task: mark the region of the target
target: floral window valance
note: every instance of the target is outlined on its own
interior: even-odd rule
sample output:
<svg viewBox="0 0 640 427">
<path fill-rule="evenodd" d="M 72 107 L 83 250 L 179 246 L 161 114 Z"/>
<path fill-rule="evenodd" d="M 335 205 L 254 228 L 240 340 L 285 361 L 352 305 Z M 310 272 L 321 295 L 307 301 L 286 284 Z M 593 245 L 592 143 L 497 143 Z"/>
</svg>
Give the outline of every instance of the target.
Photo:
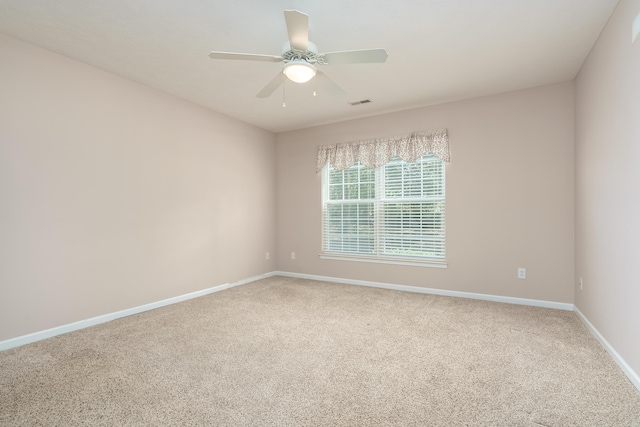
<svg viewBox="0 0 640 427">
<path fill-rule="evenodd" d="M 427 132 L 415 132 L 409 135 L 405 136 L 350 142 L 323 146 L 318 147 L 317 163 L 316 168 L 319 173 L 328 161 L 337 170 L 348 169 L 358 161 L 365 166 L 374 168 L 384 165 L 396 156 L 407 162 L 412 163 L 426 153 L 431 153 L 445 162 L 450 162 L 448 134 L 446 128 L 437 131 Z"/>
</svg>

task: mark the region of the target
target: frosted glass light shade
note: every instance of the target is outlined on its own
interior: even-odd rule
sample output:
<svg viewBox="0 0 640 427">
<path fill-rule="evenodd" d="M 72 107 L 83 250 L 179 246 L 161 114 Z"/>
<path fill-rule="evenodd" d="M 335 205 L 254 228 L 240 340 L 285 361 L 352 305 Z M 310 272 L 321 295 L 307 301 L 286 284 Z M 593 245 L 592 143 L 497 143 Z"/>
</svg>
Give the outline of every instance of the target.
<svg viewBox="0 0 640 427">
<path fill-rule="evenodd" d="M 284 66 L 284 71 L 283 71 L 287 78 L 294 82 L 299 83 L 304 83 L 309 81 L 316 75 L 316 71 L 315 67 L 311 64 L 305 61 L 293 61 Z"/>
</svg>

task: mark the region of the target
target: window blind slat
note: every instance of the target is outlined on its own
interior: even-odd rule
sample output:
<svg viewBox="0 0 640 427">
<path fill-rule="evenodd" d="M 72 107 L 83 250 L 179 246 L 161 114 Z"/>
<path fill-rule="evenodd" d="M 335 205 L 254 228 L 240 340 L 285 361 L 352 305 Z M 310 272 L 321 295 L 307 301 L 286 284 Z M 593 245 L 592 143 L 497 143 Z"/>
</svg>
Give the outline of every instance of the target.
<svg viewBox="0 0 640 427">
<path fill-rule="evenodd" d="M 444 161 L 427 154 L 414 163 L 408 163 L 396 158 L 386 165 L 377 169 L 367 168 L 358 164 L 346 170 L 334 170 L 328 164 L 323 173 L 323 252 L 328 253 L 367 255 L 382 257 L 445 259 L 445 206 Z"/>
</svg>

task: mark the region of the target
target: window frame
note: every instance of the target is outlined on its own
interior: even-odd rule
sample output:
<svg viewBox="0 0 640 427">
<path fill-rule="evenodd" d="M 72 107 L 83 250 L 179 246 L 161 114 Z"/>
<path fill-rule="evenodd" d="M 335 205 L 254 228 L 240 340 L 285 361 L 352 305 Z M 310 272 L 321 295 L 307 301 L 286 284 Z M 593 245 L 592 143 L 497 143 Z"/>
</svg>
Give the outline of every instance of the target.
<svg viewBox="0 0 640 427">
<path fill-rule="evenodd" d="M 442 180 L 437 180 L 441 193 L 438 197 L 429 196 L 413 197 L 390 198 L 384 195 L 385 179 L 385 171 L 388 166 L 396 165 L 400 162 L 407 164 L 400 159 L 395 158 L 389 163 L 373 170 L 375 175 L 374 199 L 341 199 L 334 202 L 329 199 L 331 166 L 329 162 L 322 168 L 321 189 L 322 194 L 321 215 L 321 248 L 320 259 L 378 263 L 443 268 L 447 268 L 446 247 L 446 165 L 447 163 L 430 153 L 421 156 L 420 161 L 425 158 L 430 161 L 436 161 L 440 162 Z M 393 203 L 397 204 L 415 202 L 421 203 L 434 201 L 442 203 L 441 227 L 437 230 L 441 233 L 442 257 L 435 257 L 396 255 L 384 254 L 379 237 L 385 232 L 381 229 L 384 220 L 381 208 L 385 204 Z M 329 221 L 327 217 L 327 207 L 332 204 L 343 206 L 349 204 L 368 203 L 373 202 L 374 217 L 373 222 L 374 226 L 373 235 L 373 253 L 368 254 L 355 251 L 351 252 L 344 252 L 327 250 L 327 244 Z M 357 162 L 354 166 L 345 170 L 346 171 L 356 167 L 364 168 Z M 347 185 L 343 180 L 343 187 Z M 421 234 L 422 238 L 426 234 Z"/>
</svg>

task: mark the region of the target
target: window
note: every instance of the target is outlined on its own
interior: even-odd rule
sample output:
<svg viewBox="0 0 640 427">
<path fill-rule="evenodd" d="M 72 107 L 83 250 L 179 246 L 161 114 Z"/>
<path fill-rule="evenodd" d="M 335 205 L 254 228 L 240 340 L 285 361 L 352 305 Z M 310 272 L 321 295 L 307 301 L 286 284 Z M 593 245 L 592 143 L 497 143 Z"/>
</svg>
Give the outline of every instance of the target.
<svg viewBox="0 0 640 427">
<path fill-rule="evenodd" d="M 444 264 L 445 258 L 445 171 L 444 162 L 431 154 L 426 154 L 413 163 L 407 163 L 398 158 L 393 158 L 389 163 L 376 169 L 365 167 L 359 163 L 345 170 L 336 170 L 328 163 L 323 170 L 323 256 L 330 258 L 351 257 L 368 261 L 391 262 L 410 262 Z"/>
</svg>

